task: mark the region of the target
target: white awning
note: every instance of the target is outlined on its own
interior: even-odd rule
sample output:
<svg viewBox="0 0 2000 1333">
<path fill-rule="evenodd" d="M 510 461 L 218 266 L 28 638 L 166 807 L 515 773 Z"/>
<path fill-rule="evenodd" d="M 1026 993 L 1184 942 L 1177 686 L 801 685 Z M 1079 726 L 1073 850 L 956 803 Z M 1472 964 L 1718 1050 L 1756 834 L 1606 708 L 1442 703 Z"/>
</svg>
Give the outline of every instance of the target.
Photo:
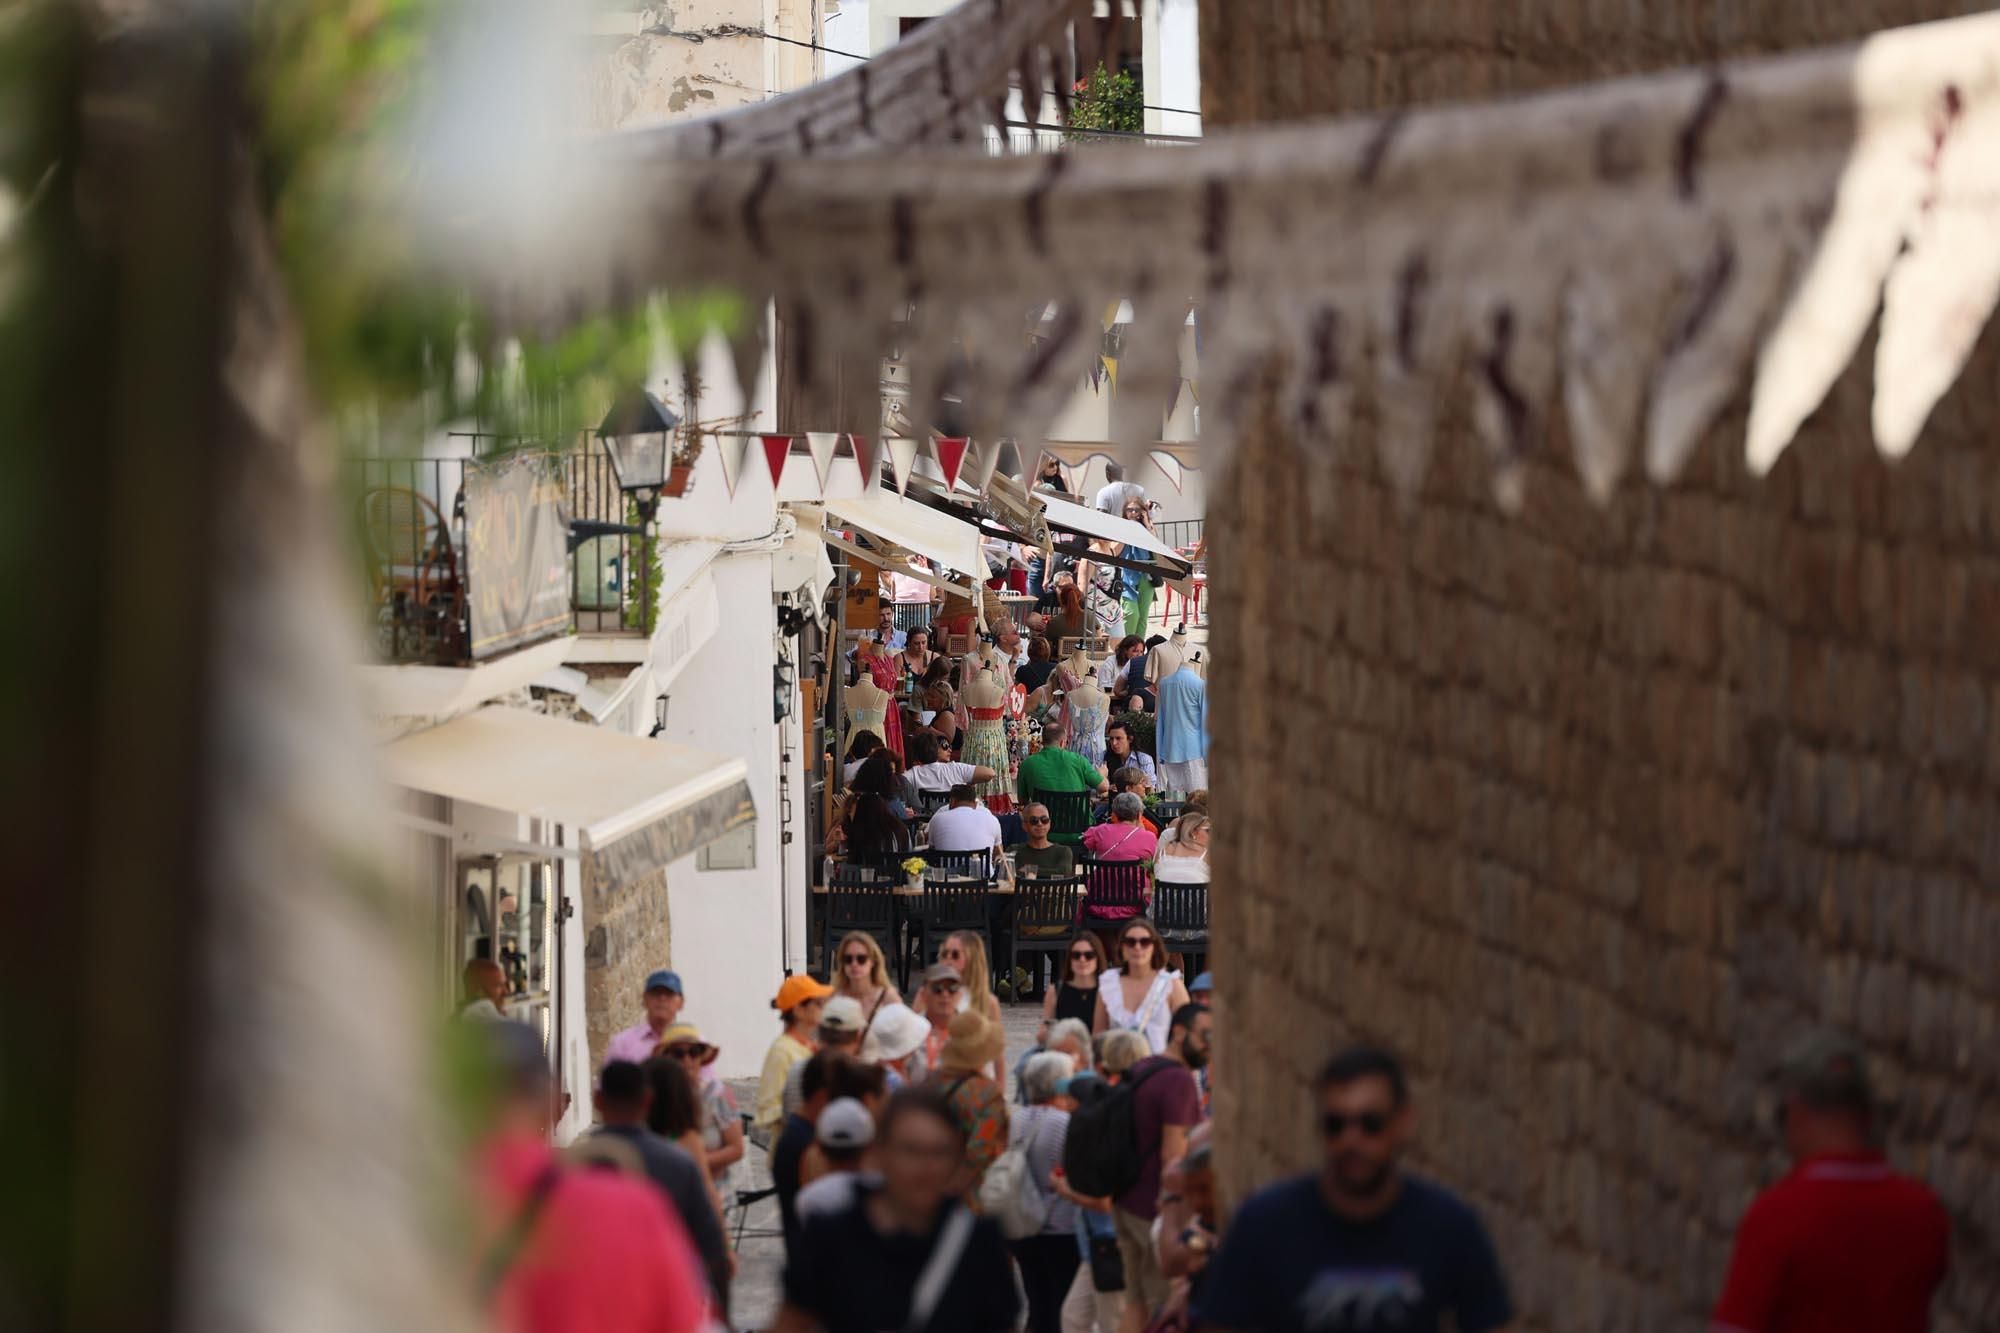
<svg viewBox="0 0 2000 1333">
<path fill-rule="evenodd" d="M 977 527 L 913 501 L 880 489 L 856 499 L 827 499 L 826 512 L 843 525 L 859 528 L 874 538 L 923 557 L 946 569 L 969 579 L 984 580 L 989 574 L 980 549 L 980 535 Z"/>
<path fill-rule="evenodd" d="M 1038 492 L 1038 496 L 1046 502 L 1046 520 L 1052 529 L 1139 548 L 1152 554 L 1154 566 L 1165 576 L 1176 579 L 1184 577 L 1192 570 L 1192 563 L 1142 525 L 1124 518 Z"/>
<path fill-rule="evenodd" d="M 501 706 L 491 706 L 393 742 L 381 751 L 387 778 L 404 787 L 562 823 L 575 830 L 584 861 L 586 887 L 603 893 L 625 886 L 756 818 L 743 760 Z"/>
</svg>

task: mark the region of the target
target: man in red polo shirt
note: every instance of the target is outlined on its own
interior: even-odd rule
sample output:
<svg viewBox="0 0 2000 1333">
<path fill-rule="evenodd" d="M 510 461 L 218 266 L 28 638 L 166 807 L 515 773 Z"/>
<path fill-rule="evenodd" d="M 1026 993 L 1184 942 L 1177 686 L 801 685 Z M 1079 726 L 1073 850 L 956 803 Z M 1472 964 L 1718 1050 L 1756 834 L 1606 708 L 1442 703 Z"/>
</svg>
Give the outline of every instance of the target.
<svg viewBox="0 0 2000 1333">
<path fill-rule="evenodd" d="M 1860 1048 L 1841 1036 L 1823 1033 L 1806 1038 L 1783 1064 L 1782 1126 L 1793 1170 L 1753 1202 L 1739 1227 L 1724 1289 L 1713 1316 L 1712 1333 L 1922 1333 L 1929 1327 L 1932 1298 L 1947 1272 L 1950 1220 L 1929 1187 L 1889 1169 L 1873 1138 L 1873 1099 Z"/>
</svg>

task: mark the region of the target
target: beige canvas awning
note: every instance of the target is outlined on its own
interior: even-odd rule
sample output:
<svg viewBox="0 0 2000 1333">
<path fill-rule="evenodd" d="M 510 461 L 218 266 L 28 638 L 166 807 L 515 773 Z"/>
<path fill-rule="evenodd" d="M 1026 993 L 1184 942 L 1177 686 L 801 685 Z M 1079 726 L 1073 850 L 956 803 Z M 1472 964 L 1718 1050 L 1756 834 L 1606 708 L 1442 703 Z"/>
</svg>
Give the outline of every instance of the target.
<svg viewBox="0 0 2000 1333">
<path fill-rule="evenodd" d="M 1155 569 L 1165 578 L 1181 579 L 1191 571 L 1192 563 L 1142 524 L 1038 491 L 1037 498 L 1046 502 L 1045 518 L 1052 530 L 1137 548 L 1147 552 Z"/>
<path fill-rule="evenodd" d="M 491 706 L 393 742 L 380 752 L 387 777 L 401 786 L 564 824 L 574 831 L 584 862 L 586 885 L 602 893 L 628 885 L 756 818 L 743 760 L 506 707 Z"/>
</svg>

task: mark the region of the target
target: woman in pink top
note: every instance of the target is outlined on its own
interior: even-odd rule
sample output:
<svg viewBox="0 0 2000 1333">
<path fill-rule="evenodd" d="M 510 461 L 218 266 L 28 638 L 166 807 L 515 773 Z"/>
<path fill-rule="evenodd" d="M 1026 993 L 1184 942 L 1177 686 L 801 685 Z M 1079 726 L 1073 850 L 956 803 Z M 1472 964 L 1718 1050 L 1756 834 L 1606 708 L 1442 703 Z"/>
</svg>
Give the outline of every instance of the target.
<svg viewBox="0 0 2000 1333">
<path fill-rule="evenodd" d="M 1121 792 L 1111 801 L 1111 821 L 1091 828 L 1084 833 L 1081 844 L 1092 858 L 1102 861 L 1152 861 L 1156 852 L 1158 836 L 1143 826 L 1144 806 L 1142 799 L 1135 792 Z"/>
</svg>

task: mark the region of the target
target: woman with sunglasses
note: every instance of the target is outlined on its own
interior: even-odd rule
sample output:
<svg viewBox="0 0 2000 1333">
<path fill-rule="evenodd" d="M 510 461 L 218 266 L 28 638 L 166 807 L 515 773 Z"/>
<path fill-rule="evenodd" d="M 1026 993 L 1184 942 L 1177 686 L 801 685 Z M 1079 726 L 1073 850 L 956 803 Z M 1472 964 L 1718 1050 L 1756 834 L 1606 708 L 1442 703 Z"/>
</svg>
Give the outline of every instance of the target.
<svg viewBox="0 0 2000 1333">
<path fill-rule="evenodd" d="M 1137 916 L 1126 923 L 1118 935 L 1122 966 L 1104 972 L 1098 986 L 1092 1030 L 1100 1033 L 1116 1029 L 1136 1031 L 1144 1035 L 1154 1055 L 1164 1052 L 1172 1015 L 1191 1000 L 1179 972 L 1166 970 L 1167 948 L 1151 921 Z"/>
<path fill-rule="evenodd" d="M 720 1078 L 706 1079 L 703 1074 L 719 1057 L 719 1048 L 704 1041 L 695 1025 L 682 1023 L 671 1026 L 662 1035 L 654 1056 L 677 1063 L 695 1081 L 702 1111 L 701 1133 L 703 1152 L 701 1156 L 718 1191 L 725 1190 L 733 1165 L 745 1155 L 745 1140 L 740 1113 L 733 1094 Z"/>
<path fill-rule="evenodd" d="M 1062 1019 L 1077 1019 L 1087 1025 L 1094 1024 L 1103 961 L 1097 938 L 1089 932 L 1078 932 L 1069 943 L 1059 986 L 1044 991 L 1044 1017 L 1038 1041 L 1045 1043 L 1050 1027 Z"/>
<path fill-rule="evenodd" d="M 887 1006 L 901 1003 L 901 996 L 886 976 L 886 960 L 879 943 L 867 931 L 852 931 L 842 938 L 836 955 L 839 965 L 834 981 L 835 995 L 847 995 L 859 1002 L 868 1024 L 872 1024 L 877 1013 Z"/>
<path fill-rule="evenodd" d="M 999 1004 L 991 989 L 987 952 L 982 937 L 973 931 L 957 931 L 948 936 L 939 951 L 938 961 L 953 968 L 960 976 L 963 984 L 957 1008 L 961 1012 L 971 1009 L 982 1014 L 1000 1031 L 1002 1022 Z M 988 1072 L 998 1083 L 1003 1080 L 1003 1066 L 996 1060 Z"/>
</svg>

